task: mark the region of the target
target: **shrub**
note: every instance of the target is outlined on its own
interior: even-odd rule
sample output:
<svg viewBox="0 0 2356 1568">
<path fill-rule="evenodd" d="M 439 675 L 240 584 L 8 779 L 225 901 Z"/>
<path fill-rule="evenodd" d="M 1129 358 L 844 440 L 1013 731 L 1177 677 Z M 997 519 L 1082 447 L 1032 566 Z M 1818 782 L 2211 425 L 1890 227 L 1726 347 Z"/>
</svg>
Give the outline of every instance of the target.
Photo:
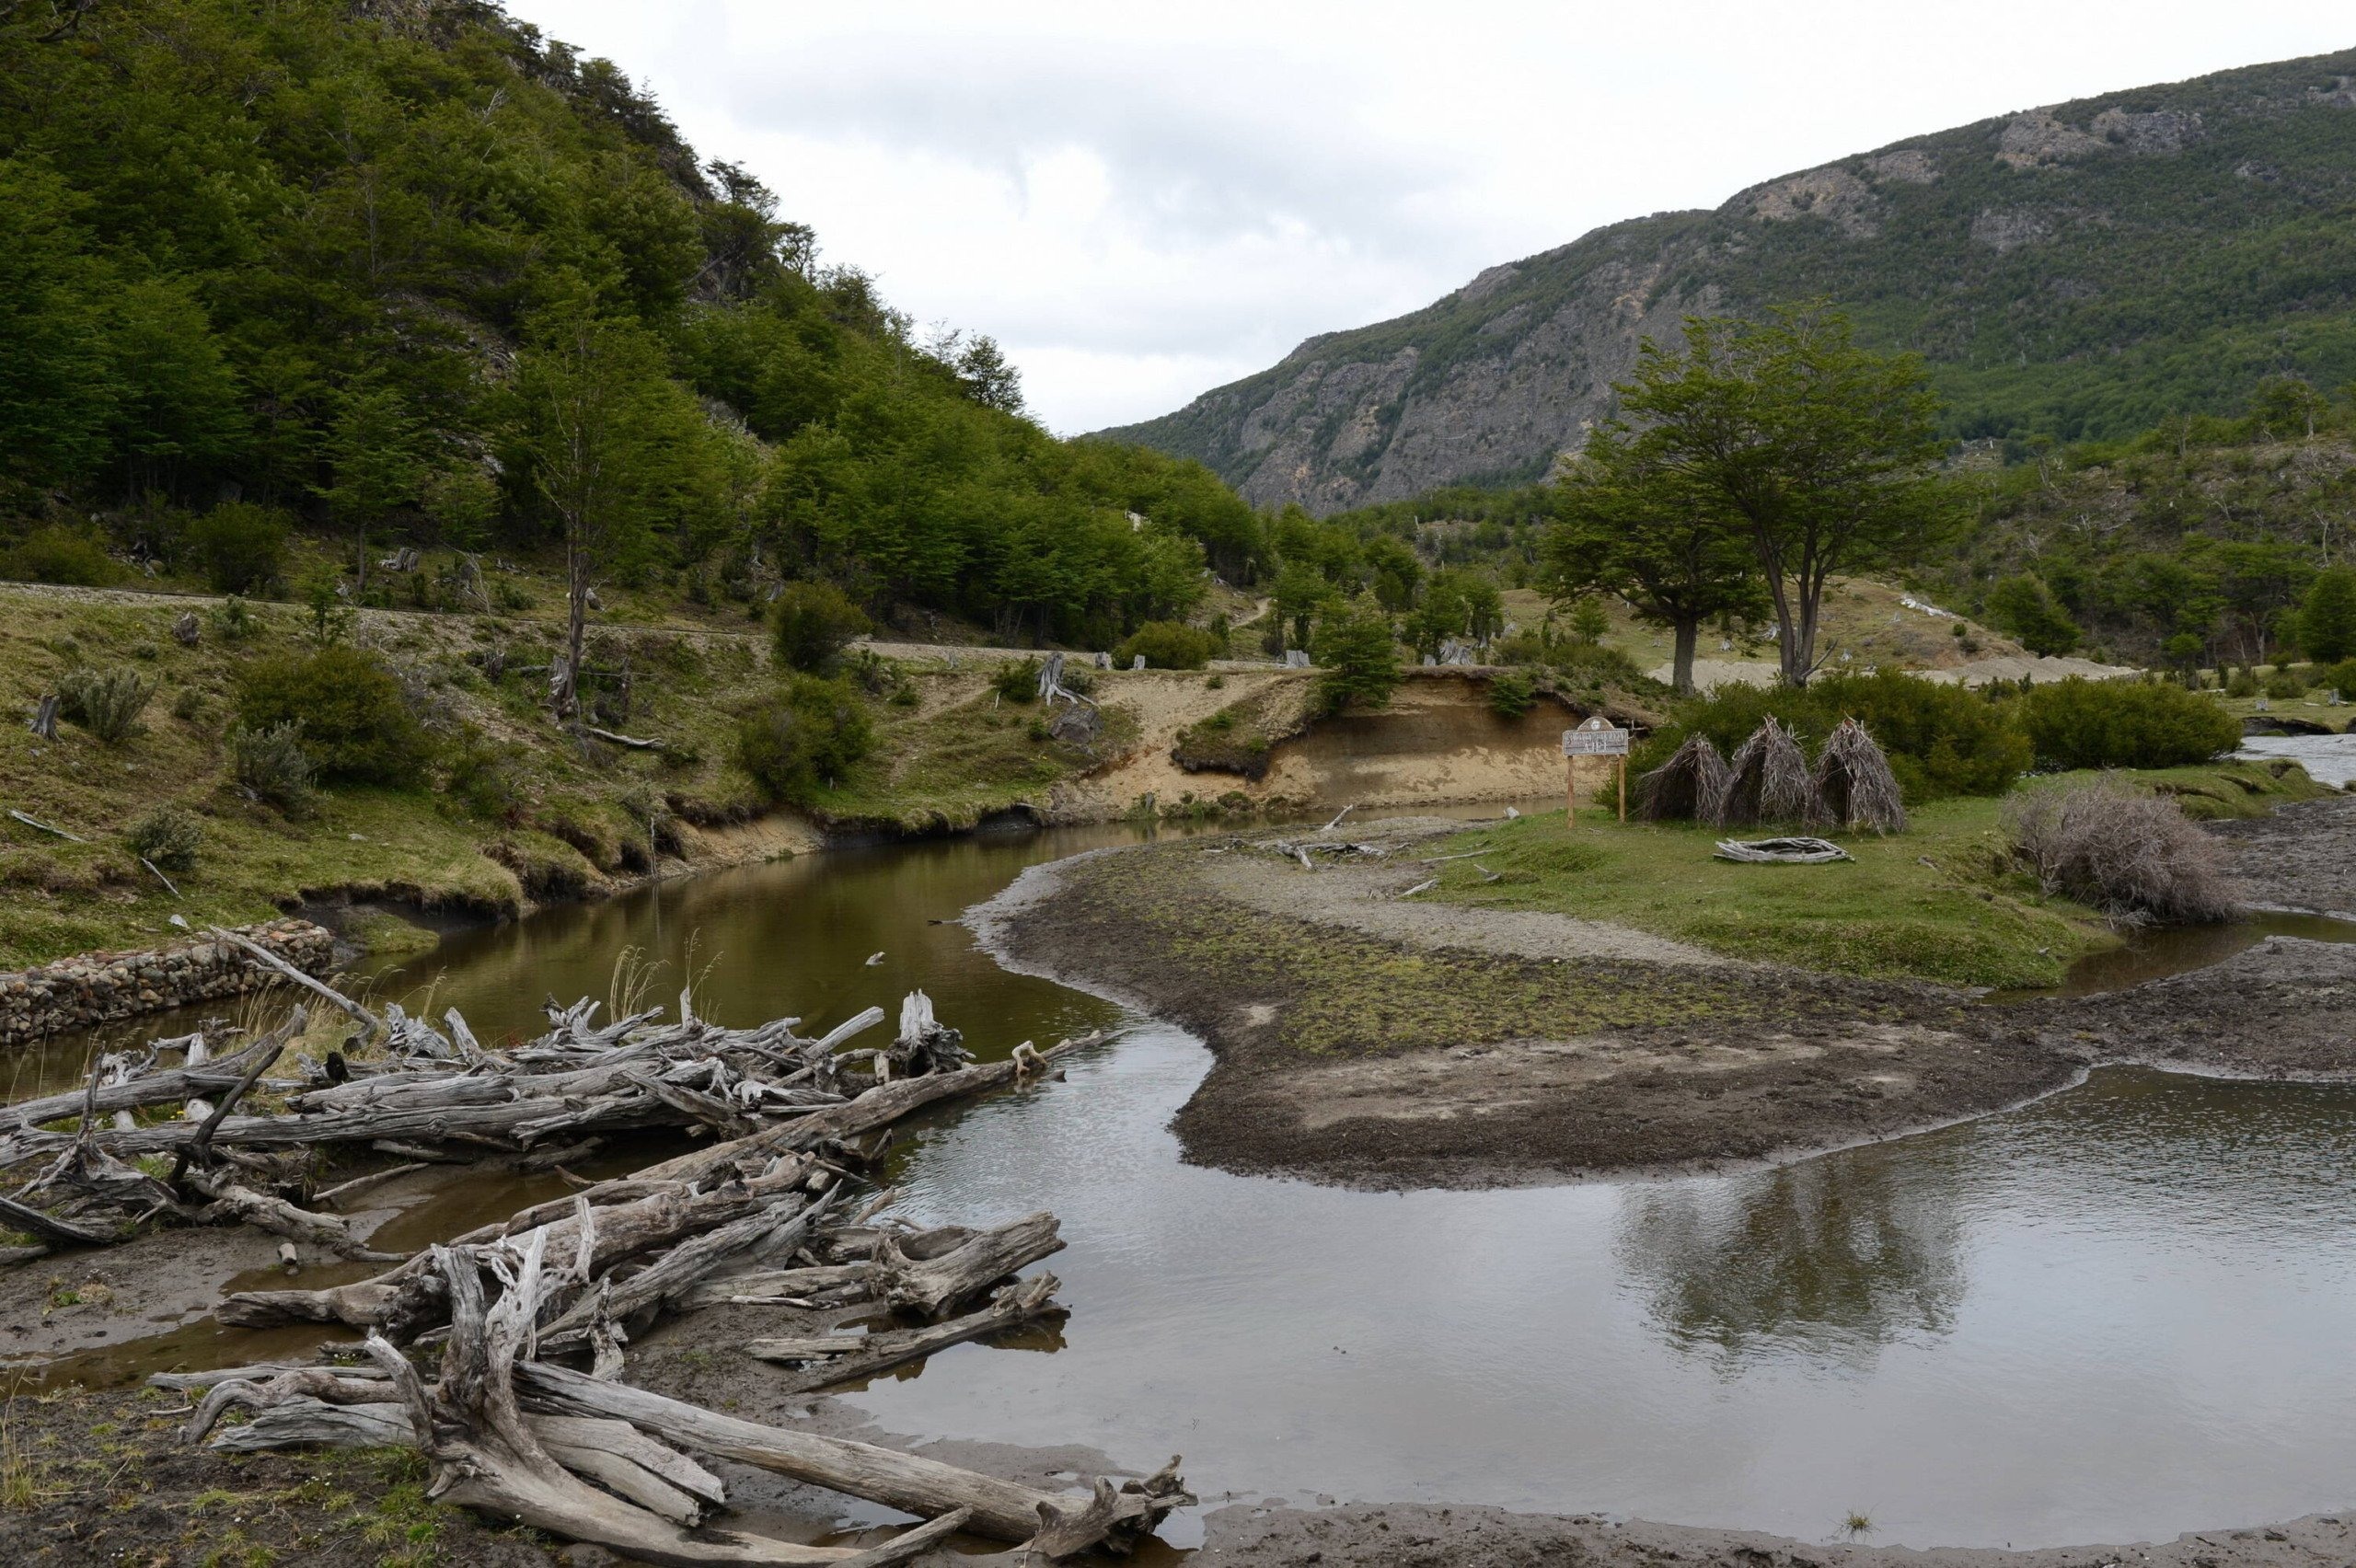
<svg viewBox="0 0 2356 1568">
<path fill-rule="evenodd" d="M 224 502 L 195 521 L 188 536 L 211 586 L 222 593 L 243 594 L 266 590 L 277 582 L 282 574 L 287 530 L 284 521 L 274 512 L 246 502 Z"/>
<path fill-rule="evenodd" d="M 2266 696 L 2272 700 L 2282 701 L 2292 700 L 2302 697 L 2306 689 L 2304 682 L 2295 674 L 2286 670 L 2279 670 L 2266 680 L 2264 688 Z"/>
<path fill-rule="evenodd" d="M 1517 719 L 1529 711 L 1537 699 L 1538 689 L 1535 678 L 1526 671 L 1513 670 L 1494 676 L 1489 683 L 1486 698 L 1490 709 L 1500 718 L 1510 720 Z"/>
<path fill-rule="evenodd" d="M 2250 698 L 2259 695 L 2259 686 L 2254 672 L 2249 670 L 2235 671 L 2226 682 L 2224 687 L 2227 697 L 2235 698 Z"/>
<path fill-rule="evenodd" d="M 204 707 L 203 692 L 193 686 L 180 688 L 175 698 L 170 709 L 175 719 L 187 722 L 193 722 L 202 717 Z"/>
<path fill-rule="evenodd" d="M 1040 663 L 1035 657 L 1001 662 L 990 678 L 991 689 L 1004 701 L 1022 703 L 1036 699 Z"/>
<path fill-rule="evenodd" d="M 197 816 L 183 808 L 167 804 L 155 809 L 133 826 L 126 836 L 133 853 L 166 871 L 184 871 L 192 867 L 202 842 L 202 827 Z"/>
<path fill-rule="evenodd" d="M 211 612 L 210 618 L 216 633 L 224 641 L 236 642 L 242 641 L 257 634 L 260 628 L 260 619 L 254 615 L 244 598 L 233 593 Z"/>
<path fill-rule="evenodd" d="M 2108 767 L 2155 768 L 2199 763 L 2235 748 L 2240 739 L 2240 724 L 2214 702 L 2170 684 L 2124 680 L 2096 682 L 2075 678 L 2035 687 L 2011 704 L 2040 767 L 2055 770 Z"/>
<path fill-rule="evenodd" d="M 735 738 L 734 761 L 775 802 L 805 803 L 822 788 L 832 784 L 867 755 L 873 742 L 870 721 L 857 692 L 847 683 L 797 674 L 782 692 L 763 701 L 742 717 Z"/>
<path fill-rule="evenodd" d="M 300 744 L 318 778 L 401 785 L 417 778 L 425 759 L 426 739 L 404 700 L 398 681 L 361 650 L 338 644 L 305 655 L 284 654 L 257 662 L 240 677 L 239 719 L 247 728 L 259 731 L 300 721 Z"/>
<path fill-rule="evenodd" d="M 2077 646 L 2081 629 L 2053 599 L 2045 583 L 2035 576 L 2022 575 L 2000 581 L 1988 594 L 1985 610 L 1989 622 L 2015 637 L 2033 655 L 2062 655 Z"/>
<path fill-rule="evenodd" d="M 1113 652 L 1116 666 L 1127 669 L 1138 655 L 1142 655 L 1149 668 L 1174 670 L 1200 670 L 1219 651 L 1220 640 L 1208 631 L 1173 621 L 1151 621 L 1145 623 Z"/>
<path fill-rule="evenodd" d="M 137 731 L 140 717 L 158 688 L 156 679 L 128 667 L 101 672 L 79 666 L 60 678 L 60 713 L 87 729 L 102 744 L 118 745 Z"/>
<path fill-rule="evenodd" d="M 1842 719 L 1856 719 L 1886 754 L 1908 804 L 1949 797 L 2001 795 L 2032 762 L 2032 746 L 2005 710 L 1958 686 L 1893 672 L 1870 675 L 1821 677 L 1803 690 L 1730 686 L 1681 707 L 1674 722 L 1656 733 L 1631 767 L 1659 767 L 1691 734 L 1705 735 L 1723 755 L 1731 755 L 1771 715 L 1807 744 L 1819 744 Z"/>
<path fill-rule="evenodd" d="M 100 540 L 87 533 L 58 525 L 36 530 L 0 559 L 0 574 L 25 581 L 63 585 L 102 586 L 119 580 L 121 569 L 106 552 Z"/>
<path fill-rule="evenodd" d="M 2231 917 L 2236 905 L 2222 869 L 2221 846 L 2189 819 L 2174 801 L 2134 790 L 2119 779 L 2107 778 L 2073 789 L 2046 788 L 2027 792 L 2007 803 L 2006 821 L 2017 854 L 2031 866 L 2042 887 L 2117 917 L 2173 921 L 2215 921 Z"/>
<path fill-rule="evenodd" d="M 1313 658 L 1321 671 L 1318 680 L 1318 701 L 1325 711 L 1335 714 L 1349 707 L 1378 709 L 1386 706 L 1401 677 L 1397 649 L 1390 618 L 1377 608 L 1365 605 L 1344 605 L 1321 616 L 1316 629 Z"/>
<path fill-rule="evenodd" d="M 872 629 L 868 617 L 835 585 L 822 582 L 787 582 L 770 612 L 777 657 L 783 667 L 807 674 L 829 674 L 835 669 L 843 650 L 851 640 Z"/>
<path fill-rule="evenodd" d="M 520 820 L 524 794 L 510 750 L 495 743 L 471 724 L 463 726 L 442 747 L 445 795 L 473 815 L 512 824 Z"/>
<path fill-rule="evenodd" d="M 253 796 L 275 805 L 291 816 L 304 814 L 313 801 L 313 769 L 301 744 L 301 721 L 291 721 L 264 728 L 234 727 L 227 735 L 226 744 L 232 777 Z"/>
<path fill-rule="evenodd" d="M 2314 688 L 2328 692 L 2337 691 L 2344 700 L 2356 701 L 2356 659 L 2349 659 L 2314 672 Z"/>
</svg>

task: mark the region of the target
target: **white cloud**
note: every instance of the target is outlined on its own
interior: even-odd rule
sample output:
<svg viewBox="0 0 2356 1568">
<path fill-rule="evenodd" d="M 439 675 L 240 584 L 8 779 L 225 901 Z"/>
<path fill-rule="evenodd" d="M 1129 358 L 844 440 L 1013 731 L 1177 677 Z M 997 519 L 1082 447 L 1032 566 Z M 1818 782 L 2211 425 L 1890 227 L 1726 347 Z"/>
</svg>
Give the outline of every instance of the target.
<svg viewBox="0 0 2356 1568">
<path fill-rule="evenodd" d="M 513 0 L 516 15 L 622 67 L 657 96 L 701 153 L 746 164 L 779 191 L 787 213 L 815 226 L 827 257 L 878 273 L 889 299 L 915 317 L 995 334 L 1023 370 L 1034 411 L 1057 431 L 1081 431 L 1164 412 L 1209 386 L 1264 367 L 1309 334 L 1359 325 L 1426 304 L 1487 265 L 1561 244 L 1599 225 L 1664 209 L 1715 205 L 1743 186 L 1884 143 L 2031 106 L 2349 45 L 2343 5 L 2281 0 L 2260 10 L 2186 0 L 1984 0 L 1981 3 L 1693 0 L 1669 6 L 1462 0 L 1455 5 L 1212 0 L 1177 6 L 869 0 L 852 6 L 721 0 L 657 7 L 629 0 Z"/>
</svg>

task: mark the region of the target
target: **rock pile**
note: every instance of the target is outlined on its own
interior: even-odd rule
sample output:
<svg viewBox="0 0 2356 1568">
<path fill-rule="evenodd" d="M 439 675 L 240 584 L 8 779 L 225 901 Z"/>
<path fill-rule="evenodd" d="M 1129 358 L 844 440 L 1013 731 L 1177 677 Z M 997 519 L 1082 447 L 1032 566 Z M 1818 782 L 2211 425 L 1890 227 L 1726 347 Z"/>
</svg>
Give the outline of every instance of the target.
<svg viewBox="0 0 2356 1568">
<path fill-rule="evenodd" d="M 162 949 L 127 952 L 94 951 L 0 976 L 0 1044 L 21 1043 L 60 1032 L 256 989 L 272 978 L 271 973 L 225 942 L 198 939 Z M 335 938 L 326 928 L 302 919 L 287 918 L 240 928 L 241 933 L 307 974 L 325 974 L 331 963 Z"/>
</svg>

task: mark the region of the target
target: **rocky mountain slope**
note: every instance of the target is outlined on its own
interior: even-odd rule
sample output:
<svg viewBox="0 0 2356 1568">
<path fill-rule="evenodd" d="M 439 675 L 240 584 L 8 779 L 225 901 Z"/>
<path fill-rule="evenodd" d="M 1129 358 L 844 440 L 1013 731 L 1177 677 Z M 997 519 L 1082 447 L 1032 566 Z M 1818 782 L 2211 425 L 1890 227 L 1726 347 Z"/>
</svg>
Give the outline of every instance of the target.
<svg viewBox="0 0 2356 1568">
<path fill-rule="evenodd" d="M 1924 354 L 1959 436 L 2048 434 L 2062 440 L 2124 435 L 2176 412 L 2232 409 L 2262 375 L 2294 370 L 2327 386 L 2356 377 L 2356 50 L 2041 108 L 1907 141 L 1750 188 L 1714 211 L 1663 213 L 1600 228 L 1563 248 L 1489 269 L 1426 308 L 1385 323 L 1311 339 L 1272 369 L 1207 393 L 1180 411 L 1106 435 L 1205 461 L 1257 504 L 1297 502 L 1320 514 L 1456 483 L 1537 478 L 1610 404 L 1644 337 L 1670 333 L 1685 313 L 1752 310 L 1783 300 L 1828 295 L 1851 312 L 1866 341 Z"/>
</svg>

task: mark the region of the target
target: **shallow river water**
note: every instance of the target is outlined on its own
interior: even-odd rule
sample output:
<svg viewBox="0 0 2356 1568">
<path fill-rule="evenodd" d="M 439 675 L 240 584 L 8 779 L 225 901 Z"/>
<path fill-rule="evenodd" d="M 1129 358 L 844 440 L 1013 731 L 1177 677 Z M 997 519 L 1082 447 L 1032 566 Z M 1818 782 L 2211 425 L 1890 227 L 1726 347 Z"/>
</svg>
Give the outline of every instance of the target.
<svg viewBox="0 0 2356 1568">
<path fill-rule="evenodd" d="M 992 963 L 951 919 L 1030 864 L 1133 836 L 1096 828 L 832 852 L 468 934 L 376 982 L 378 995 L 461 1007 L 482 1037 L 534 1028 L 542 996 L 606 995 L 617 951 L 633 946 L 668 963 L 653 990 L 664 1001 L 697 970 L 699 1011 L 735 1023 L 797 1012 L 819 1028 L 920 984 L 984 1055 L 1103 1025 L 1114 1035 L 1071 1064 L 1068 1082 L 934 1118 L 895 1159 L 910 1218 L 979 1222 L 1052 1208 L 1070 1246 L 1049 1261 L 1070 1314 L 1054 1351 L 965 1345 L 845 1397 L 890 1433 L 1035 1444 L 1082 1443 L 1144 1468 L 1179 1452 L 1203 1496 L 1486 1503 L 1829 1536 L 1853 1510 L 1872 1516 L 1877 1542 L 2038 1545 L 2146 1539 L 2356 1505 L 2356 1090 L 2218 1082 L 2120 1069 L 2021 1112 L 1745 1176 L 1461 1193 L 1365 1193 L 1183 1166 L 1166 1123 L 1209 1066 L 1208 1051 L 1182 1031 Z M 410 1239 L 468 1224 L 445 1194 L 395 1221 Z"/>
</svg>

